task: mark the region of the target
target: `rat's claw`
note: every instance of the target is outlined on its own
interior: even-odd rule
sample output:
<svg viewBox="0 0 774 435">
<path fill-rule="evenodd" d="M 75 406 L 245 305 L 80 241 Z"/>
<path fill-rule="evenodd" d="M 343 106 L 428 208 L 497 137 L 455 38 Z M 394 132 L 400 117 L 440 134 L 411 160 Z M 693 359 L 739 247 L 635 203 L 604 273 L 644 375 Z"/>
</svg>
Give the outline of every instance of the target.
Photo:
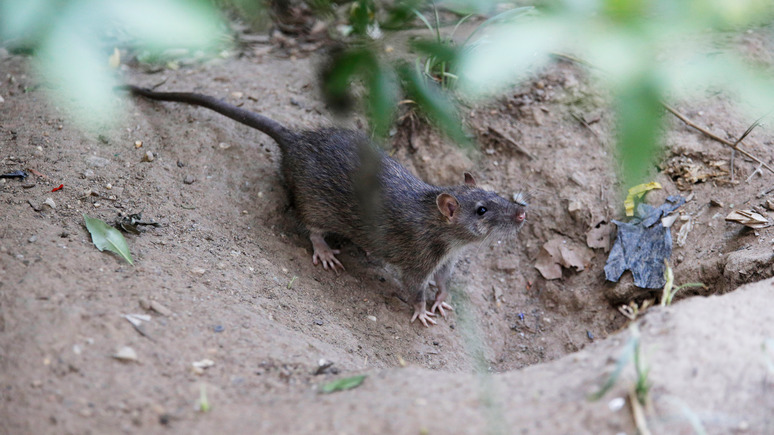
<svg viewBox="0 0 774 435">
<path fill-rule="evenodd" d="M 454 311 L 453 307 L 447 303 L 442 301 L 435 301 L 431 309 L 431 313 L 436 313 L 436 308 L 441 315 L 441 316 L 445 318 L 447 313 L 443 310 L 446 309 L 450 311 Z"/>
<path fill-rule="evenodd" d="M 423 308 L 422 309 L 416 310 L 413 315 L 410 322 L 413 323 L 414 320 L 419 319 L 422 324 L 426 327 L 430 327 L 429 326 L 428 322 L 434 325 L 438 323 L 430 317 L 435 317 L 435 314 L 431 312 L 427 311 Z"/>
</svg>

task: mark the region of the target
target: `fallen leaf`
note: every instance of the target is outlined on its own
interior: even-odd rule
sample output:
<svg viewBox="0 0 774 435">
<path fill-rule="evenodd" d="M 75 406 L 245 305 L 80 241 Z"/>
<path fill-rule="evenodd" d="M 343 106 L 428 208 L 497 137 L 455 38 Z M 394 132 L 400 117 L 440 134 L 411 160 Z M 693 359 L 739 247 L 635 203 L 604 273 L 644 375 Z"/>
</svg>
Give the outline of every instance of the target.
<svg viewBox="0 0 774 435">
<path fill-rule="evenodd" d="M 590 229 L 586 234 L 586 238 L 587 246 L 594 249 L 603 249 L 607 253 L 610 249 L 610 235 L 611 231 L 610 224 L 599 224 L 599 225 Z"/>
<path fill-rule="evenodd" d="M 554 238 L 544 244 L 537 258 L 535 266 L 546 279 L 557 279 L 561 277 L 561 267 L 572 268 L 579 272 L 585 270 L 585 264 L 589 262 L 592 256 L 591 252 L 584 248 L 571 246 L 567 241 L 561 238 Z"/>
<path fill-rule="evenodd" d="M 99 219 L 90 218 L 84 214 L 85 224 L 92 237 L 93 244 L 101 251 L 108 250 L 117 254 L 133 265 L 133 260 L 130 253 L 128 245 L 124 238 L 118 230 L 108 225 L 103 221 Z"/>
<path fill-rule="evenodd" d="M 321 388 L 322 393 L 331 393 L 336 391 L 340 391 L 352 389 L 357 387 L 363 382 L 367 375 L 360 375 L 351 377 L 344 378 L 324 384 Z"/>
<path fill-rule="evenodd" d="M 733 210 L 725 219 L 726 221 L 738 223 L 754 229 L 764 228 L 770 226 L 768 219 L 762 215 L 752 210 Z"/>
</svg>

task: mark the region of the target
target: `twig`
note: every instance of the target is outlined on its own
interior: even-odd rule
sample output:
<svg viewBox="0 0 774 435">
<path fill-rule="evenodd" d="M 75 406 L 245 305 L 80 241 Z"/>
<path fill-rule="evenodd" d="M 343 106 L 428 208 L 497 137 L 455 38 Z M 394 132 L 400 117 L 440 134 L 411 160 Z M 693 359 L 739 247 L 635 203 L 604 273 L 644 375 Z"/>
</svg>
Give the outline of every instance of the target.
<svg viewBox="0 0 774 435">
<path fill-rule="evenodd" d="M 747 182 L 748 184 L 753 177 L 755 175 L 758 173 L 762 173 L 761 169 L 761 165 L 759 165 L 750 175 L 746 180 L 746 184 Z"/>
<path fill-rule="evenodd" d="M 571 111 L 570 115 L 581 124 L 588 129 L 597 140 L 604 145 L 604 142 L 600 136 L 593 130 L 588 122 L 586 122 L 584 118 L 572 112 Z"/>
<path fill-rule="evenodd" d="M 670 112 L 687 125 L 699 131 L 710 138 L 726 145 L 755 161 L 772 173 L 774 173 L 774 169 L 773 169 L 758 158 L 752 154 L 739 147 L 738 144 L 741 140 L 736 144 L 718 136 L 698 125 L 693 122 L 684 115 L 671 107 L 665 103 L 661 104 L 666 110 Z M 749 132 L 745 133 L 749 135 Z"/>
<path fill-rule="evenodd" d="M 490 126 L 487 131 L 488 134 L 493 137 L 496 141 L 501 142 L 505 142 L 509 144 L 515 148 L 519 152 L 526 156 L 531 160 L 535 160 L 537 158 L 529 152 L 516 142 L 513 138 L 508 135 L 497 130 Z"/>
</svg>

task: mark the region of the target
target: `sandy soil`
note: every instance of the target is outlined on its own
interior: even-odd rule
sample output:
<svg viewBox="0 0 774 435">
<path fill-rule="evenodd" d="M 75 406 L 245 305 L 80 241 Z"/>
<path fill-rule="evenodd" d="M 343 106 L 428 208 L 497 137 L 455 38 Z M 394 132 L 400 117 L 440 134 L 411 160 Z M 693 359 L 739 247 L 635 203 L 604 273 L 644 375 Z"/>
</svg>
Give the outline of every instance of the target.
<svg viewBox="0 0 774 435">
<path fill-rule="evenodd" d="M 629 404 L 616 411 L 610 400 L 626 396 L 635 378 L 628 367 L 618 384 L 600 402 L 586 400 L 612 372 L 630 334 L 617 305 L 654 298 L 625 282 L 615 285 L 604 282 L 605 249 L 587 247 L 587 232 L 613 235 L 612 219 L 622 219 L 622 187 L 614 176 L 613 119 L 605 97 L 592 89 L 583 70 L 562 61 L 497 101 L 466 108 L 466 122 L 477 136 L 481 152 L 463 153 L 422 123 L 400 125 L 390 144 L 396 158 L 425 180 L 438 184 L 461 183 L 463 171 L 472 171 L 480 183 L 507 197 L 522 189 L 535 194 L 528 221 L 516 240 L 501 240 L 466 252 L 453 277 L 455 313 L 431 329 L 409 323 L 411 308 L 396 295 L 398 284 L 394 271 L 346 241 L 338 241 L 347 272 L 337 276 L 312 265 L 310 243 L 300 235 L 277 174 L 278 149 L 267 136 L 202 109 L 136 100 L 116 94 L 127 113 L 111 127 L 82 133 L 66 112 L 53 105 L 26 58 L 8 55 L 0 60 L 0 172 L 31 168 L 40 173 L 24 181 L 0 179 L 0 433 L 215 433 L 636 433 Z M 753 208 L 768 217 L 772 173 L 753 174 L 757 164 L 736 155 L 734 181 L 729 180 L 729 150 L 670 117 L 666 145 L 652 176 L 665 187 L 647 196 L 656 205 L 671 193 L 691 197 L 672 229 L 675 236 L 690 222 L 685 245 L 674 245 L 676 283 L 701 281 L 709 288 L 684 290 L 673 307 L 650 309 L 638 320 L 652 387 L 649 423 L 654 433 L 692 433 L 691 420 L 711 433 L 773 433 L 774 325 L 770 279 L 719 297 L 746 282 L 770 278 L 774 230 L 750 230 L 723 219 L 734 208 Z M 149 86 L 166 80 L 162 90 L 192 90 L 220 97 L 299 129 L 330 125 L 363 126 L 363 119 L 333 119 L 319 97 L 315 72 L 319 57 L 292 58 L 260 47 L 239 57 L 152 74 L 127 66 L 122 72 L 127 82 Z M 111 222 L 119 215 L 139 212 L 163 226 L 127 236 L 136 266 L 95 248 L 83 224 L 82 213 Z M 736 137 L 751 121 L 737 116 L 729 99 L 710 97 L 677 108 L 724 137 Z M 564 269 L 562 279 L 546 281 L 533 266 L 544 243 L 558 237 L 588 258 L 583 271 Z M 763 126 L 747 140 L 749 150 L 773 165 L 772 130 Z M 320 384 L 355 374 L 367 374 L 364 384 L 352 391 L 320 395 Z M 741 40 L 742 46 L 769 53 L 768 39 L 751 34 Z M 122 362 L 111 356 L 127 345 L 137 352 L 137 362 Z M 141 334 L 122 315 L 150 314 Z M 495 140 L 490 128 L 510 138 L 535 158 L 531 159 L 507 141 Z M 203 387 L 212 409 L 204 414 L 196 406 Z M 211 359 L 214 366 L 196 371 L 191 363 Z M 714 173 L 696 184 L 685 175 Z M 334 364 L 316 375 L 321 358 Z M 153 162 L 142 161 L 147 150 L 155 155 Z M 43 204 L 50 197 L 57 208 Z"/>
</svg>

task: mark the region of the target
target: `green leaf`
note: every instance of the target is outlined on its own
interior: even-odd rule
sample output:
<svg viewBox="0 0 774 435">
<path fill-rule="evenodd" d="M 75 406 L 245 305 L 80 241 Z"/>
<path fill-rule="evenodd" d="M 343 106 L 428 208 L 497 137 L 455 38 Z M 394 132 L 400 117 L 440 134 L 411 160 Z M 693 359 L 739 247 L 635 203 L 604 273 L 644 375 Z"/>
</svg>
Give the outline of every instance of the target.
<svg viewBox="0 0 774 435">
<path fill-rule="evenodd" d="M 407 65 L 404 65 L 399 68 L 399 72 L 404 82 L 404 88 L 407 93 L 407 97 L 415 101 L 421 110 L 445 132 L 449 136 L 459 144 L 466 146 L 470 146 L 471 144 L 462 127 L 462 122 L 456 110 L 456 103 L 450 99 L 447 94 L 440 91 L 436 85 L 426 83 L 416 71 Z"/>
<path fill-rule="evenodd" d="M 618 131 L 617 144 L 624 171 L 623 178 L 627 185 L 634 185 L 639 183 L 644 179 L 649 167 L 653 166 L 653 158 L 660 145 L 661 139 L 661 94 L 662 88 L 655 78 L 646 72 L 639 80 L 633 80 L 617 95 Z"/>
<path fill-rule="evenodd" d="M 457 54 L 457 50 L 447 43 L 440 43 L 435 41 L 424 39 L 419 39 L 410 42 L 410 47 L 419 52 L 427 55 L 436 57 L 439 61 L 448 62 L 452 62 L 456 60 Z"/>
<path fill-rule="evenodd" d="M 133 260 L 130 253 L 128 245 L 122 234 L 116 229 L 108 225 L 103 220 L 88 217 L 84 213 L 85 224 L 92 237 L 93 244 L 101 251 L 108 250 L 117 254 L 133 265 Z"/>
<path fill-rule="evenodd" d="M 392 70 L 379 64 L 374 64 L 373 69 L 369 71 L 367 83 L 369 92 L 368 105 L 368 113 L 371 125 L 376 136 L 383 137 L 387 134 L 392 123 L 395 110 L 398 100 L 398 91 L 394 74 Z"/>
<path fill-rule="evenodd" d="M 331 393 L 336 391 L 340 391 L 352 389 L 359 386 L 363 382 L 367 375 L 359 375 L 351 377 L 344 378 L 324 384 L 320 390 L 324 393 Z"/>
</svg>

